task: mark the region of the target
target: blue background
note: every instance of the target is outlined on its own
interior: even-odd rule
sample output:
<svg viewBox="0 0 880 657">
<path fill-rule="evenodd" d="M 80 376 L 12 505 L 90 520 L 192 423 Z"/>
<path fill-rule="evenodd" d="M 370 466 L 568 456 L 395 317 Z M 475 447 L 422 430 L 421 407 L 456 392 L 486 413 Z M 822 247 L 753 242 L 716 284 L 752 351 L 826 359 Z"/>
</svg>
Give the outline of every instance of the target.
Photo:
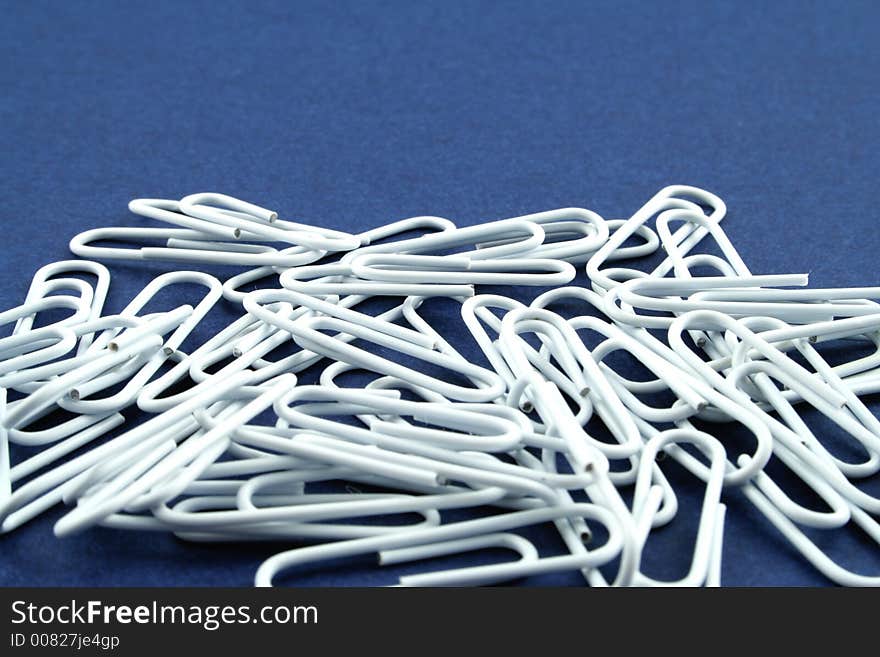
<svg viewBox="0 0 880 657">
<path fill-rule="evenodd" d="M 355 232 L 414 214 L 440 214 L 462 225 L 562 206 L 586 206 L 610 218 L 628 216 L 658 189 L 673 182 L 702 186 L 722 196 L 731 208 L 724 227 L 754 273 L 810 272 L 813 286 L 878 285 L 877 185 L 880 102 L 880 3 L 858 2 L 281 2 L 0 2 L 0 224 L 2 231 L 0 308 L 20 304 L 34 271 L 47 262 L 69 257 L 67 241 L 90 226 L 144 224 L 125 209 L 136 196 L 177 198 L 196 191 L 221 191 L 281 211 L 282 216 Z M 280 546 L 192 546 L 166 536 L 99 529 L 59 541 L 50 532 L 58 511 L 0 539 L 0 585 L 250 585 L 256 565 Z M 826 584 L 760 516 L 732 494 L 726 530 L 723 584 Z M 647 567 L 652 574 L 674 576 L 686 571 L 694 528 L 685 521 L 659 534 Z M 377 572 L 366 559 L 301 573 L 286 584 L 385 584 L 405 569 Z M 880 550 L 855 531 L 823 535 L 823 547 L 860 572 L 880 572 Z M 167 264 L 114 264 L 109 309 L 116 310 Z M 682 476 L 682 517 L 697 510 L 700 492 Z M 539 527 L 527 532 L 547 554 L 560 550 L 553 533 Z M 578 577 L 566 574 L 529 580 L 541 584 L 578 583 Z"/>
</svg>

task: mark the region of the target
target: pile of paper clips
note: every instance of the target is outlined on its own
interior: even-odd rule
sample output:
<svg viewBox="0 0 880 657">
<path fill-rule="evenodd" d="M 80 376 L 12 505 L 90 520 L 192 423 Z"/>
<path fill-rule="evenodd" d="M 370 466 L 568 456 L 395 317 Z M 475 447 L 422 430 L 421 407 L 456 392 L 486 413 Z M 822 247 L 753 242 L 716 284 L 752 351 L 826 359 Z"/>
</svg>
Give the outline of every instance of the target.
<svg viewBox="0 0 880 657">
<path fill-rule="evenodd" d="M 719 198 L 695 187 L 665 187 L 627 220 L 606 220 L 588 209 L 568 208 L 461 228 L 440 217 L 413 217 L 355 235 L 278 219 L 277 213 L 224 195 L 196 194 L 180 200 L 135 200 L 131 211 L 177 228 L 96 228 L 74 237 L 70 249 L 84 259 L 49 264 L 37 273 L 23 304 L 0 314 L 0 323 L 15 327 L 0 343 L 0 517 L 6 533 L 62 502 L 70 507 L 54 528 L 61 537 L 96 526 L 171 533 L 191 541 L 281 540 L 300 545 L 265 560 L 255 575 L 259 586 L 302 564 L 377 552 L 380 564 L 402 563 L 493 548 L 515 552 L 514 560 L 404 576 L 401 585 L 489 585 L 555 571 L 580 572 L 589 585 L 720 585 L 726 491 L 740 492 L 818 571 L 841 585 L 878 585 L 880 578 L 853 573 L 832 560 L 805 533 L 854 525 L 880 542 L 880 501 L 859 486 L 880 471 L 880 423 L 859 398 L 880 389 L 880 288 L 806 289 L 806 275 L 753 275 L 719 226 L 727 210 Z M 651 579 L 640 568 L 651 533 L 676 518 L 678 501 L 661 465 L 675 461 L 702 482 L 703 498 L 689 572 L 676 583 Z M 223 282 L 205 272 L 177 271 L 158 276 L 118 314 L 102 313 L 110 282 L 106 260 L 153 260 L 253 267 Z M 187 353 L 180 346 L 220 300 L 238 307 L 238 318 Z M 200 301 L 159 312 L 143 311 L 158 290 L 183 282 L 207 289 Z M 809 406 L 836 426 L 863 458 L 845 458 L 811 429 L 800 410 Z M 817 507 L 795 500 L 766 471 L 770 461 L 781 463 L 822 501 Z M 563 555 L 544 556 L 517 530 L 540 523 L 552 526 L 568 550 Z M 861 350 L 867 343 L 874 353 L 832 364 L 823 346 Z M 9 443 L 33 448 L 28 458 L 10 464 Z M 444 511 L 481 508 L 474 518 L 450 521 Z M 649 375 L 639 377 L 615 364 L 624 356 Z M 584 265 L 590 287 L 568 285 Z M 707 235 L 716 243 L 716 254 L 695 249 Z M 42 429 L 39 421 L 61 411 L 66 419 Z M 140 248 L 95 245 L 106 240 L 137 242 Z M 128 426 L 122 412 L 129 409 L 147 420 Z M 653 256 L 659 265 L 637 270 L 637 259 Z M 302 373 L 318 368 L 317 385 L 305 384 Z M 416 524 L 400 524 L 400 515 L 417 514 Z M 432 317 L 425 310 L 438 302 L 445 309 Z M 496 293 L 501 287 L 527 302 Z"/>
</svg>

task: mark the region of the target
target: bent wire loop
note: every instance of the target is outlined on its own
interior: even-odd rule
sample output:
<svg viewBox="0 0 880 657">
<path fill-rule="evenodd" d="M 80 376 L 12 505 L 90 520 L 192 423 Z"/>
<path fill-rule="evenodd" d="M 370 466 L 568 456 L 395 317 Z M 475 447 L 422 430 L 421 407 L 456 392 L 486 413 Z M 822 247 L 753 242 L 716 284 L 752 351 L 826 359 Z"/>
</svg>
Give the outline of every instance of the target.
<svg viewBox="0 0 880 657">
<path fill-rule="evenodd" d="M 663 188 L 627 219 L 607 219 L 586 208 L 568 207 L 460 227 L 439 216 L 410 217 L 355 234 L 288 220 L 276 211 L 223 194 L 198 192 L 180 199 L 134 199 L 128 207 L 147 224 L 84 230 L 70 241 L 71 252 L 86 259 L 54 262 L 35 272 L 22 304 L 0 313 L 0 390 L 0 532 L 11 532 L 61 503 L 68 507 L 53 529 L 61 537 L 101 526 L 130 531 L 163 531 L 193 542 L 302 541 L 314 544 L 277 553 L 258 568 L 254 583 L 263 587 L 318 561 L 374 553 L 383 567 L 457 556 L 460 566 L 399 576 L 400 586 L 485 586 L 563 571 L 593 586 L 718 586 L 725 580 L 725 534 L 726 496 L 737 494 L 770 522 L 806 561 L 831 581 L 846 585 L 878 585 L 878 576 L 858 574 L 821 550 L 837 532 L 861 531 L 874 551 L 880 542 L 880 501 L 870 486 L 880 474 L 880 423 L 864 397 L 880 391 L 880 287 L 810 287 L 802 274 L 754 275 L 720 224 L 728 211 L 720 197 L 695 187 L 675 185 Z M 187 262 L 195 269 L 157 276 L 119 312 L 107 312 L 112 274 L 100 261 L 153 260 Z M 676 581 L 651 577 L 644 559 L 660 533 L 683 531 L 686 513 L 695 513 L 694 547 L 680 551 L 684 575 Z M 690 493 L 669 476 L 668 461 L 702 482 L 698 513 L 680 501 Z M 565 551 L 550 557 L 520 531 L 535 524 L 559 536 Z M 473 552 L 500 549 L 513 555 L 509 561 L 473 566 Z M 221 304 L 239 311 L 220 327 L 205 320 Z M 222 282 L 201 267 L 240 266 Z M 175 300 L 154 312 L 159 295 Z M 659 253 L 651 267 L 637 261 Z M 189 286 L 205 289 L 192 301 Z"/>
</svg>

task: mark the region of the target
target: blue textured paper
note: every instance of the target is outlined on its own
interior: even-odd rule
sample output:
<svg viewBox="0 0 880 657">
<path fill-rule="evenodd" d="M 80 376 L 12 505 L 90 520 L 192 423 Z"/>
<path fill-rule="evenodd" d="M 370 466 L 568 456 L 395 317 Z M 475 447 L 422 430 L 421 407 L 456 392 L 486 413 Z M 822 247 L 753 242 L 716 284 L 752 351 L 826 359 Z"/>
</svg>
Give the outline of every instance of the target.
<svg viewBox="0 0 880 657">
<path fill-rule="evenodd" d="M 869 2 L 404 2 L 150 2 L 3 2 L 0 24 L 0 275 L 0 308 L 20 304 L 34 271 L 47 262 L 69 257 L 67 240 L 87 227 L 147 224 L 126 211 L 126 202 L 135 197 L 177 197 L 197 191 L 220 191 L 279 210 L 284 217 L 354 232 L 421 213 L 449 217 L 461 225 L 563 206 L 589 207 L 609 218 L 628 216 L 661 187 L 674 182 L 702 186 L 722 196 L 731 208 L 724 228 L 754 273 L 810 272 L 813 286 L 878 285 L 876 209 L 880 103 L 880 4 Z M 0 539 L 0 585 L 249 585 L 260 560 L 291 545 L 191 546 L 169 536 L 98 529 L 59 541 L 51 533 L 60 509 Z M 827 583 L 736 493 L 729 494 L 723 584 L 821 585 Z M 682 513 L 647 546 L 646 571 L 660 577 L 678 577 L 688 569 L 701 493 L 693 480 L 676 475 Z M 472 555 L 433 564 L 378 571 L 371 557 L 294 572 L 283 584 L 388 584 L 396 573 L 498 558 L 494 555 Z M 864 574 L 880 572 L 880 549 L 856 530 L 820 533 L 820 544 L 844 564 Z M 117 311 L 154 275 L 175 266 L 159 263 L 115 263 L 108 309 Z M 551 527 L 525 530 L 546 555 L 563 550 Z M 582 581 L 573 573 L 529 579 L 536 584 L 573 584 Z M 205 326 L 215 331 L 234 310 L 224 305 Z M 440 328 L 462 330 L 454 314 Z"/>
</svg>

